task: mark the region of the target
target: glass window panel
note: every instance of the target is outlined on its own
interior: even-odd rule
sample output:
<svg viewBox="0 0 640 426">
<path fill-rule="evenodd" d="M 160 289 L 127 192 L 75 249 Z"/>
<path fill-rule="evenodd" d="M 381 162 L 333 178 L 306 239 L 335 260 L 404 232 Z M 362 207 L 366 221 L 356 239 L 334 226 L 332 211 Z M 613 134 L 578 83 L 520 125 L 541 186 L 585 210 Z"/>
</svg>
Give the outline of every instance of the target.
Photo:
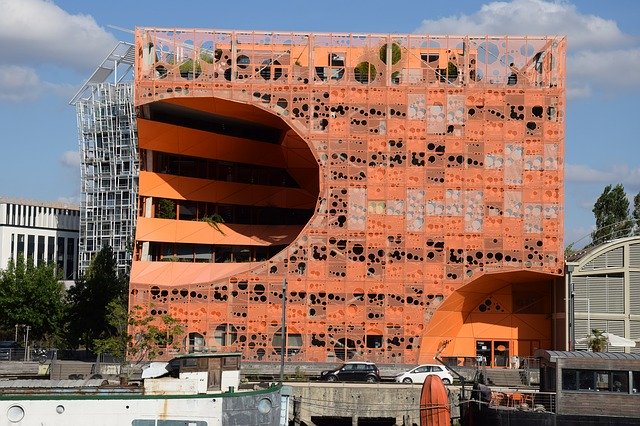
<svg viewBox="0 0 640 426">
<path fill-rule="evenodd" d="M 27 246 L 27 258 L 31 258 L 32 259 L 34 258 L 35 242 L 35 236 L 33 235 L 28 235 L 27 240 L 28 241 Z"/>
<path fill-rule="evenodd" d="M 609 389 L 609 373 L 607 372 L 597 372 L 595 373 L 596 377 L 595 389 L 599 391 L 608 391 Z"/>
<path fill-rule="evenodd" d="M 579 390 L 595 390 L 595 372 L 590 370 L 583 370 L 579 372 Z"/>
<path fill-rule="evenodd" d="M 633 371 L 632 374 L 632 393 L 636 393 L 640 392 L 640 371 Z"/>
<path fill-rule="evenodd" d="M 612 374 L 611 386 L 611 390 L 615 392 L 620 392 L 629 393 L 629 375 L 627 371 L 613 371 Z"/>
<path fill-rule="evenodd" d="M 578 390 L 577 381 L 577 370 L 564 369 L 562 372 L 562 390 Z"/>
<path fill-rule="evenodd" d="M 37 264 L 39 265 L 43 263 L 45 258 L 45 236 L 38 236 L 37 251 Z"/>
</svg>

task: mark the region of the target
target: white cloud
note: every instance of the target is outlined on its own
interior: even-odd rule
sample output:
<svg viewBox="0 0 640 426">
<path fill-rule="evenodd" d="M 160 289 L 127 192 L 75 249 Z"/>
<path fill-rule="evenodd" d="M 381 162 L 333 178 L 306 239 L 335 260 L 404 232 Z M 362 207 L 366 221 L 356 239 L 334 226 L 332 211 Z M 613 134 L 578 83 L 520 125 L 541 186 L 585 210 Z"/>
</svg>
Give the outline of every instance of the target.
<svg viewBox="0 0 640 426">
<path fill-rule="evenodd" d="M 640 47 L 636 38 L 622 32 L 615 21 L 588 14 L 581 13 L 576 6 L 565 1 L 527 0 L 512 0 L 510 1 L 495 1 L 485 4 L 476 13 L 432 20 L 424 20 L 416 32 L 434 34 L 507 35 L 567 35 L 569 53 L 567 59 L 568 79 L 571 84 L 568 91 L 569 98 L 587 97 L 592 93 L 592 88 L 620 90 L 631 87 L 640 88 Z"/>
<path fill-rule="evenodd" d="M 583 84 L 579 86 L 568 82 L 567 87 L 567 98 L 570 99 L 586 98 L 590 96 L 592 92 L 590 86 Z"/>
<path fill-rule="evenodd" d="M 35 100 L 46 93 L 53 93 L 57 95 L 68 99 L 74 94 L 77 88 L 72 85 L 66 84 L 57 84 L 41 81 L 35 69 L 28 67 L 17 65 L 0 65 L 0 101 L 8 101 L 12 102 L 31 101 Z"/>
<path fill-rule="evenodd" d="M 44 63 L 52 64 L 64 68 L 70 68 L 83 72 L 89 72 L 115 45 L 116 39 L 98 25 L 92 17 L 87 15 L 71 15 L 50 1 L 40 0 L 0 0 L 0 63 L 35 66 Z"/>
<path fill-rule="evenodd" d="M 69 168 L 75 171 L 79 170 L 80 164 L 80 156 L 78 151 L 65 151 L 60 158 L 60 162 L 64 167 Z"/>
<path fill-rule="evenodd" d="M 612 86 L 621 88 L 634 87 L 640 87 L 640 47 L 638 48 L 608 50 L 604 51 L 583 50 L 579 51 L 572 55 L 568 63 L 568 73 L 573 76 L 579 78 L 587 78 L 601 86 Z"/>
<path fill-rule="evenodd" d="M 68 99 L 76 91 L 68 84 L 59 84 L 47 81 L 43 69 L 50 68 L 65 71 L 73 70 L 87 76 L 115 46 L 117 41 L 113 36 L 100 27 L 90 15 L 71 15 L 50 1 L 44 0 L 0 0 L 0 68 L 0 101 L 16 102 L 21 101 L 32 101 L 49 92 Z"/>
<path fill-rule="evenodd" d="M 422 32 L 436 34 L 465 34 L 482 35 L 489 34 L 498 35 L 502 34 L 511 35 L 569 35 L 571 46 L 576 48 L 595 47 L 604 47 L 630 42 L 632 38 L 622 33 L 615 22 L 592 15 L 585 15 L 578 12 L 575 6 L 569 3 L 538 0 L 513 0 L 509 2 L 503 1 L 496 1 L 483 5 L 479 11 L 471 15 L 462 15 L 458 17 L 449 17 L 436 20 L 425 20 L 416 32 Z"/>
<path fill-rule="evenodd" d="M 73 97 L 73 95 L 78 91 L 78 86 L 69 84 L 57 84 L 46 82 L 43 85 L 44 90 L 48 92 L 52 93 L 67 100 Z"/>
<path fill-rule="evenodd" d="M 42 84 L 36 72 L 32 68 L 14 65 L 0 65 L 0 100 L 9 101 L 23 101 L 36 99 L 39 95 L 42 89 Z"/>
<path fill-rule="evenodd" d="M 586 183 L 599 183 L 604 185 L 622 183 L 627 191 L 634 193 L 640 190 L 640 167 L 631 168 L 627 165 L 619 165 L 613 166 L 608 170 L 599 170 L 587 165 L 571 164 L 566 164 L 565 169 L 565 178 L 567 182 Z"/>
</svg>

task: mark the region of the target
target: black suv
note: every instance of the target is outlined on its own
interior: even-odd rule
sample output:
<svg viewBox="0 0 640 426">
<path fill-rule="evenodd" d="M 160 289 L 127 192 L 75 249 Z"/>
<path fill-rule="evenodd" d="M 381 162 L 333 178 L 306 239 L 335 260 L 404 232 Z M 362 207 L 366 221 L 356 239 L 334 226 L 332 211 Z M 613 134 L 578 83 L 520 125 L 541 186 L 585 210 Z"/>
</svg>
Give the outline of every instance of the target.
<svg viewBox="0 0 640 426">
<path fill-rule="evenodd" d="M 333 370 L 322 371 L 320 375 L 320 379 L 332 382 L 339 381 L 349 381 L 373 383 L 379 382 L 381 379 L 378 368 L 374 363 L 368 362 L 349 362 L 342 365 L 340 368 Z"/>
</svg>

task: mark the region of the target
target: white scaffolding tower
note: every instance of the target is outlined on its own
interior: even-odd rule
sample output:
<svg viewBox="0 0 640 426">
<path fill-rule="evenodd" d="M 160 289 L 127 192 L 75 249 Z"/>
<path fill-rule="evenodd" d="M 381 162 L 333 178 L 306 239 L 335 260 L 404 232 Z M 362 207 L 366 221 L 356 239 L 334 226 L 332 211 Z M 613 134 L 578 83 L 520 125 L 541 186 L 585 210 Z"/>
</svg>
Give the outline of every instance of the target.
<svg viewBox="0 0 640 426">
<path fill-rule="evenodd" d="M 85 273 L 94 255 L 105 246 L 110 246 L 113 250 L 119 272 L 128 274 L 132 257 L 137 207 L 139 164 L 137 146 L 137 133 L 133 95 L 132 73 L 134 61 L 134 45 L 121 41 L 105 59 L 69 103 L 76 106 L 81 170 L 80 232 L 79 241 L 79 272 L 81 276 Z"/>
</svg>

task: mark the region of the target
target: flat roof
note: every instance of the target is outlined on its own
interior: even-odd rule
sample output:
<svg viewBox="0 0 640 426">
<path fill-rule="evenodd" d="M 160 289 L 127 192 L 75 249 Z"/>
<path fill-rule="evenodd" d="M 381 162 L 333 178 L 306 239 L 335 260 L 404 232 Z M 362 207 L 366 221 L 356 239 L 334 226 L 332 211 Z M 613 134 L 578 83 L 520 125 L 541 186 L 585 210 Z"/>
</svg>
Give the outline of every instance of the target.
<svg viewBox="0 0 640 426">
<path fill-rule="evenodd" d="M 12 204 L 32 206 L 47 207 L 63 209 L 75 210 L 79 210 L 79 205 L 70 202 L 56 201 L 44 201 L 11 197 L 0 196 L 0 204 Z"/>
<path fill-rule="evenodd" d="M 598 359 L 603 360 L 635 360 L 640 361 L 640 354 L 632 353 L 610 352 L 573 351 L 557 351 L 540 349 L 535 352 L 535 358 L 543 358 L 550 362 L 557 362 L 558 359 L 590 359 L 594 360 Z"/>
</svg>

